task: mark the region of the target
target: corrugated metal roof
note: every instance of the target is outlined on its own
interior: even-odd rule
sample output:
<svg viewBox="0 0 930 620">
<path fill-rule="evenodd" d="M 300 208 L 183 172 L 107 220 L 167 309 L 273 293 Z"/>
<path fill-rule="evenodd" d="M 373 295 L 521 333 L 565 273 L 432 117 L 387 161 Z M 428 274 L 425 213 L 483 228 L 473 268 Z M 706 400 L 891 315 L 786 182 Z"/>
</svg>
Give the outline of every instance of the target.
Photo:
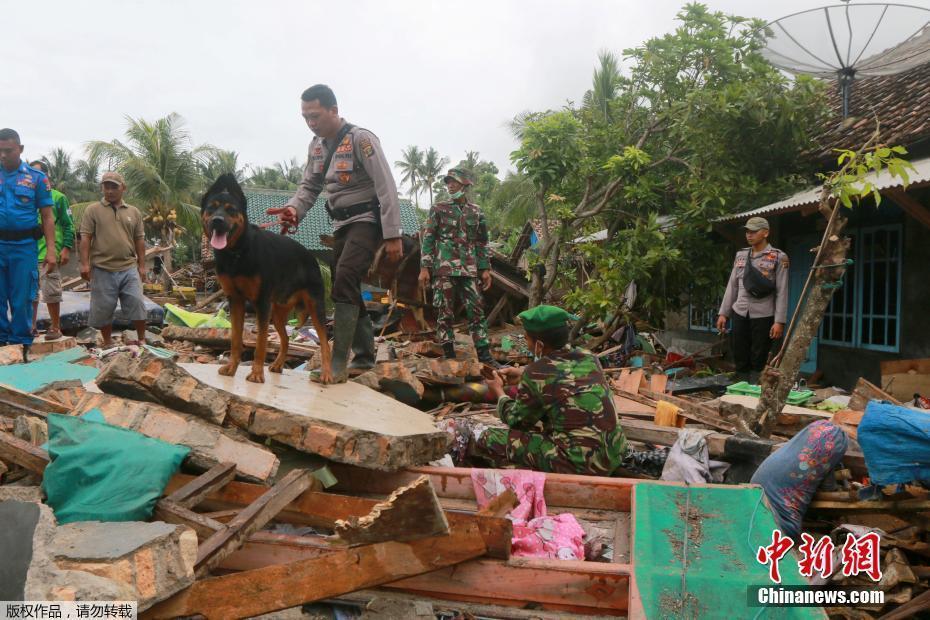
<svg viewBox="0 0 930 620">
<path fill-rule="evenodd" d="M 785 199 L 756 209 L 722 217 L 713 221 L 717 223 L 727 223 L 746 219 L 755 216 L 775 215 L 795 210 L 808 205 L 816 204 L 820 198 L 821 187 L 817 186 L 797 193 Z M 908 171 L 909 180 L 911 184 L 930 181 L 930 157 L 911 162 L 915 169 Z M 886 169 L 876 176 L 873 172 L 870 177 L 877 189 L 881 190 L 904 186 L 900 178 L 892 176 Z"/>
<path fill-rule="evenodd" d="M 325 198 L 321 195 L 305 216 L 293 238 L 312 251 L 327 252 L 332 251 L 320 243 L 319 235 L 331 235 L 333 230 L 331 221 L 324 207 Z M 295 192 L 278 190 L 245 187 L 243 190 L 248 202 L 248 214 L 250 223 L 261 224 L 273 221 L 275 217 L 265 214 L 268 208 L 282 206 Z M 419 230 L 416 208 L 409 199 L 400 198 L 401 226 L 405 232 L 412 234 Z"/>
</svg>

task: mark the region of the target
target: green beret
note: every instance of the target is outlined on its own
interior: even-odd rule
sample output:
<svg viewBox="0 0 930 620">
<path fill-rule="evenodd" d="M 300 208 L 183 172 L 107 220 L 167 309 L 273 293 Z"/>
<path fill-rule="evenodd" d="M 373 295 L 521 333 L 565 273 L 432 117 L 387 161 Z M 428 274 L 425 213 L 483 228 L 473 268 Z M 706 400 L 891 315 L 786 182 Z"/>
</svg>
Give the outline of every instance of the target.
<svg viewBox="0 0 930 620">
<path fill-rule="evenodd" d="M 562 327 L 570 320 L 578 320 L 577 316 L 569 313 L 561 308 L 550 305 L 540 305 L 522 312 L 518 316 L 525 330 L 532 333 L 539 333 Z"/>
</svg>

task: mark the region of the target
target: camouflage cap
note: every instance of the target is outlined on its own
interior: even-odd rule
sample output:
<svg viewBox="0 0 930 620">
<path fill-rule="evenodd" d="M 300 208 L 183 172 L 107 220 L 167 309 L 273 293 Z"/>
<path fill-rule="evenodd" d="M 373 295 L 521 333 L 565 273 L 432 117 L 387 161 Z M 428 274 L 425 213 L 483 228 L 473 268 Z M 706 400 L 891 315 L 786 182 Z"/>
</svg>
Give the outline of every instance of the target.
<svg viewBox="0 0 930 620">
<path fill-rule="evenodd" d="M 758 231 L 763 229 L 768 230 L 770 229 L 768 221 L 764 218 L 760 217 L 753 217 L 748 220 L 744 226 L 745 229 L 753 232 Z"/>
<path fill-rule="evenodd" d="M 451 179 L 457 181 L 463 185 L 468 186 L 473 184 L 470 173 L 466 170 L 462 168 L 451 168 L 443 179 L 444 184 Z"/>
<path fill-rule="evenodd" d="M 578 320 L 577 316 L 570 313 L 561 308 L 550 305 L 540 305 L 520 313 L 518 317 L 521 321 L 524 328 L 527 332 L 536 333 L 544 332 L 564 326 L 568 320 Z"/>
<path fill-rule="evenodd" d="M 119 173 L 115 171 L 108 171 L 102 174 L 100 183 L 103 184 L 109 182 L 115 183 L 121 186 L 125 187 L 125 182 L 123 176 Z"/>
</svg>

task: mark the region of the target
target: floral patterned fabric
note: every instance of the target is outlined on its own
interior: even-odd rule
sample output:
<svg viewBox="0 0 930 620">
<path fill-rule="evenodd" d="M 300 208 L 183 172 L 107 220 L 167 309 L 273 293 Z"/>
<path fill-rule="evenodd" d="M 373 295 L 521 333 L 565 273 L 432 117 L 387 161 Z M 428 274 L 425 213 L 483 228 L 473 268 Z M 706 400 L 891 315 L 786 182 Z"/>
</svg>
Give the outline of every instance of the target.
<svg viewBox="0 0 930 620">
<path fill-rule="evenodd" d="M 751 479 L 752 483 L 761 485 L 774 512 L 776 520 L 783 534 L 795 538 L 800 534 L 802 519 L 813 496 L 820 485 L 841 460 L 847 450 L 847 437 L 841 428 L 829 421 L 821 420 L 809 425 L 796 435 L 783 447 L 768 457 L 759 467 Z"/>
<path fill-rule="evenodd" d="M 541 472 L 521 470 L 472 469 L 471 476 L 479 509 L 485 507 L 493 498 L 509 489 L 513 490 L 518 499 L 518 504 L 507 517 L 513 522 L 512 556 L 517 557 L 528 557 L 570 560 L 584 560 L 584 531 L 574 516 L 569 513 L 551 516 L 547 515 L 547 509 L 543 493 L 546 475 Z"/>
</svg>

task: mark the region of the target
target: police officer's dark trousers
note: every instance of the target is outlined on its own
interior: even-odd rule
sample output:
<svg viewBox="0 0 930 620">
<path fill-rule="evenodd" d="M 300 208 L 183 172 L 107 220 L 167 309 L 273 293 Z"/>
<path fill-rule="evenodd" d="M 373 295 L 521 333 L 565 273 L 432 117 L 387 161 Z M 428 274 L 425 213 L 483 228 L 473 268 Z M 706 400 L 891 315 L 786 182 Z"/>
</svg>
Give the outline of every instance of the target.
<svg viewBox="0 0 930 620">
<path fill-rule="evenodd" d="M 774 316 L 754 318 L 748 318 L 734 312 L 731 317 L 732 337 L 732 348 L 736 372 L 744 378 L 748 376 L 750 372 L 761 372 L 764 368 L 773 343 L 769 336 L 774 320 Z"/>
<path fill-rule="evenodd" d="M 343 380 L 350 346 L 359 362 L 354 365 L 361 367 L 374 365 L 374 344 L 370 318 L 367 314 L 361 294 L 361 283 L 371 266 L 376 252 L 382 240 L 381 228 L 379 224 L 368 222 L 357 222 L 339 228 L 334 234 L 334 257 L 331 296 L 335 305 L 335 315 L 333 353 L 333 371 L 338 380 Z"/>
</svg>

